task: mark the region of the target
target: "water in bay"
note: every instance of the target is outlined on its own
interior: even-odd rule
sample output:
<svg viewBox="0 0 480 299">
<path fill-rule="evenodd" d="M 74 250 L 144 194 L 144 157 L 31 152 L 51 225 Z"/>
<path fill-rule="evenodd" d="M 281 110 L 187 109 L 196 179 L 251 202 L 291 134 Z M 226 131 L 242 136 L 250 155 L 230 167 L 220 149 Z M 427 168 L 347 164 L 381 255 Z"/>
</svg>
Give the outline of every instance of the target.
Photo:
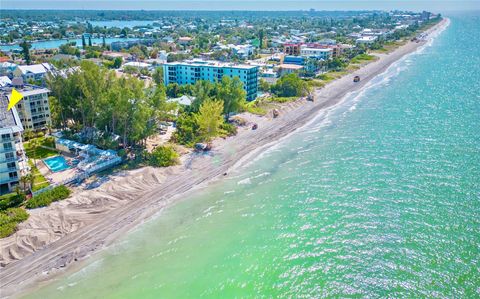
<svg viewBox="0 0 480 299">
<path fill-rule="evenodd" d="M 377 78 L 361 94 L 352 94 L 339 106 L 322 114 L 312 123 L 262 154 L 246 166 L 167 209 L 91 259 L 83 269 L 64 276 L 32 293 L 28 298 L 269 298 L 390 297 L 417 298 L 425 297 L 472 298 L 480 296 L 480 67 L 480 16 L 466 15 L 453 17 L 451 24 L 431 45 L 393 65 L 386 73 Z"/>
</svg>

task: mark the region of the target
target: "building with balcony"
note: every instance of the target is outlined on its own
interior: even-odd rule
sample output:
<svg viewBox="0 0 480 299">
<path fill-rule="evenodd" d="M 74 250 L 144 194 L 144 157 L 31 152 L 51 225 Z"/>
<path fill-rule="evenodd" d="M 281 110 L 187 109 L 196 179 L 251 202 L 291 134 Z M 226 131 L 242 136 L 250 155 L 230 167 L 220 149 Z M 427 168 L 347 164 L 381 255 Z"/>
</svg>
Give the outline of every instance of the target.
<svg viewBox="0 0 480 299">
<path fill-rule="evenodd" d="M 40 63 L 42 64 L 28 65 L 21 65 L 17 66 L 15 70 L 13 72 L 13 76 L 16 77 L 22 77 L 25 82 L 29 81 L 30 80 L 39 81 L 43 81 L 46 77 L 48 73 L 54 70 L 53 66 L 51 64 L 47 63 Z"/>
<path fill-rule="evenodd" d="M 300 43 L 286 43 L 288 44 L 284 44 L 284 53 L 287 55 L 296 56 L 300 55 L 300 49 L 302 44 Z"/>
<path fill-rule="evenodd" d="M 180 85 L 190 84 L 194 84 L 199 80 L 203 80 L 213 82 L 220 82 L 225 75 L 231 78 L 237 77 L 242 81 L 243 87 L 247 94 L 246 99 L 248 101 L 252 101 L 257 97 L 258 89 L 258 80 L 259 66 L 240 64 L 222 63 L 215 61 L 191 60 L 189 61 L 167 63 L 163 65 L 164 71 L 164 84 L 176 83 Z"/>
<path fill-rule="evenodd" d="M 8 111 L 7 110 L 9 98 L 3 92 L 0 95 L 0 194 L 12 192 L 15 186 L 18 185 L 21 175 L 25 174 L 28 170 L 28 166 L 22 141 L 22 137 L 23 127 L 19 116 L 15 107 Z"/>
<path fill-rule="evenodd" d="M 23 84 L 23 80 L 20 78 L 14 78 L 10 84 L 0 88 L 1 92 L 9 97 L 10 97 L 12 88 L 14 88 L 23 95 L 23 98 L 16 106 L 20 120 L 25 130 L 40 130 L 44 129 L 51 124 L 51 114 L 48 96 L 49 90 L 43 87 L 27 84 Z"/>
<path fill-rule="evenodd" d="M 319 59 L 327 60 L 331 58 L 333 50 L 330 48 L 323 48 L 305 47 L 301 47 L 300 54 L 301 56 L 314 58 Z"/>
</svg>

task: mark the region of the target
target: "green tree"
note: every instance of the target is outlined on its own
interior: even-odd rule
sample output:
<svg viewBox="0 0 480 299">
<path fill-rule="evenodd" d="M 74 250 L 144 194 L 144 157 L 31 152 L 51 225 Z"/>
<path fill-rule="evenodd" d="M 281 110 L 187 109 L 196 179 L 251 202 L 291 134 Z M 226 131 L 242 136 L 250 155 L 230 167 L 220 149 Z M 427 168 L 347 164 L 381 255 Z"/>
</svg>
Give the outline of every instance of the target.
<svg viewBox="0 0 480 299">
<path fill-rule="evenodd" d="M 154 72 L 152 77 L 154 82 L 158 85 L 163 85 L 163 68 L 161 67 L 157 67 Z"/>
<path fill-rule="evenodd" d="M 342 60 L 338 58 L 334 58 L 334 59 L 329 60 L 327 65 L 329 69 L 337 70 L 341 70 L 341 69 L 345 68 L 346 64 Z"/>
<path fill-rule="evenodd" d="M 221 81 L 218 88 L 218 93 L 217 98 L 222 101 L 223 101 L 223 105 L 225 117 L 227 120 L 231 112 L 237 112 L 244 107 L 245 104 L 246 92 L 243 88 L 243 83 L 237 76 L 232 79 L 226 76 L 224 76 Z"/>
<path fill-rule="evenodd" d="M 157 146 L 152 152 L 149 156 L 149 165 L 157 167 L 165 167 L 172 166 L 178 164 L 178 159 L 179 157 L 177 152 L 170 146 Z"/>
<path fill-rule="evenodd" d="M 197 133 L 198 131 L 198 126 L 196 122 L 193 114 L 187 113 L 183 113 L 178 116 L 176 123 L 176 127 L 177 129 L 174 134 L 174 139 L 180 144 L 188 146 L 193 146 L 197 141 L 199 137 Z"/>
<path fill-rule="evenodd" d="M 223 101 L 207 100 L 201 105 L 198 113 L 194 115 L 195 122 L 197 123 L 200 136 L 201 139 L 207 141 L 211 141 L 211 139 L 219 135 L 221 131 L 221 127 L 223 123 L 222 113 L 224 110 Z"/>
<path fill-rule="evenodd" d="M 200 109 L 201 104 L 207 100 L 214 98 L 216 94 L 216 88 L 215 84 L 205 80 L 200 80 L 195 83 L 195 84 L 193 88 L 193 95 L 195 98 L 190 108 L 191 112 L 196 112 Z"/>
<path fill-rule="evenodd" d="M 86 47 L 86 43 L 84 34 L 82 34 L 82 48 L 85 49 Z"/>
<path fill-rule="evenodd" d="M 259 89 L 264 92 L 269 92 L 270 90 L 270 84 L 266 81 L 267 80 L 261 79 L 259 81 Z"/>
<path fill-rule="evenodd" d="M 30 149 L 31 147 L 33 154 L 34 164 L 36 167 L 36 159 L 37 155 L 36 154 L 37 150 L 40 145 L 40 140 L 38 138 L 34 138 L 29 141 Z"/>
<path fill-rule="evenodd" d="M 280 78 L 276 83 L 277 84 L 272 85 L 271 89 L 274 94 L 281 97 L 285 97 L 304 96 L 308 93 L 308 86 L 305 81 L 299 78 L 297 74 L 289 74 Z"/>
<path fill-rule="evenodd" d="M 180 86 L 176 83 L 172 83 L 168 84 L 166 91 L 167 96 L 173 98 L 175 98 L 179 96 L 180 94 Z"/>
<path fill-rule="evenodd" d="M 22 53 L 24 57 L 24 59 L 27 65 L 29 65 L 31 64 L 31 60 L 30 53 L 31 44 L 27 42 L 24 40 L 23 42 L 18 45 L 22 48 Z"/>
<path fill-rule="evenodd" d="M 120 68 L 121 66 L 123 61 L 122 57 L 116 57 L 113 62 L 112 67 L 116 69 Z"/>
<path fill-rule="evenodd" d="M 92 47 L 91 35 L 89 35 L 89 39 L 88 43 L 89 47 Z"/>
</svg>

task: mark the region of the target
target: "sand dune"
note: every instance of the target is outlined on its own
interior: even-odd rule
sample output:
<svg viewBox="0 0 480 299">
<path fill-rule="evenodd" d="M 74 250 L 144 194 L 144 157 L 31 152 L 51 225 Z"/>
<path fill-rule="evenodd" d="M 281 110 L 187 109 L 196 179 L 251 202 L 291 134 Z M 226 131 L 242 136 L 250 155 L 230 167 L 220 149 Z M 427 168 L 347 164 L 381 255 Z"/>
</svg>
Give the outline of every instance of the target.
<svg viewBox="0 0 480 299">
<path fill-rule="evenodd" d="M 315 117 L 321 110 L 337 105 L 348 92 L 360 90 L 370 79 L 383 72 L 393 63 L 405 55 L 415 50 L 424 43 L 410 42 L 389 54 L 379 55 L 380 59 L 367 65 L 353 73 L 331 83 L 316 92 L 316 101 L 312 103 L 301 100 L 281 106 L 280 117 L 275 119 L 245 114 L 243 117 L 258 124 L 258 129 L 253 131 L 248 128 L 241 128 L 236 136 L 214 142 L 213 155 L 204 155 L 190 154 L 181 165 L 165 169 L 144 168 L 112 175 L 109 181 L 96 189 L 76 192 L 70 199 L 54 203 L 49 207 L 32 210 L 30 218 L 20 225 L 19 229 L 14 235 L 0 240 L 0 264 L 2 268 L 0 275 L 0 285 L 2 296 L 18 295 L 19 291 L 31 287 L 33 283 L 52 278 L 57 272 L 73 262 L 86 257 L 96 250 L 109 244 L 118 236 L 142 221 L 156 213 L 173 201 L 185 196 L 187 192 L 218 177 L 245 159 L 247 155 L 252 155 L 299 128 Z M 439 30 L 448 24 L 446 20 L 429 31 Z M 352 83 L 352 77 L 358 74 L 363 80 L 359 83 Z"/>
</svg>

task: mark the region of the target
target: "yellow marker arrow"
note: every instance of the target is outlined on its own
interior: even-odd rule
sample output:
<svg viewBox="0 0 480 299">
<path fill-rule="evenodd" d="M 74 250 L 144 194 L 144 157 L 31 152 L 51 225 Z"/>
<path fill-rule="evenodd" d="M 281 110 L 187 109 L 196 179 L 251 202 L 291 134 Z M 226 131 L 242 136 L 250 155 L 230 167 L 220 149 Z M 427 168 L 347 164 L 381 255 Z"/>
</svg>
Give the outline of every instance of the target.
<svg viewBox="0 0 480 299">
<path fill-rule="evenodd" d="M 16 105 L 23 97 L 23 96 L 20 92 L 16 91 L 13 87 L 9 102 L 7 110 L 8 111 Z"/>
</svg>

